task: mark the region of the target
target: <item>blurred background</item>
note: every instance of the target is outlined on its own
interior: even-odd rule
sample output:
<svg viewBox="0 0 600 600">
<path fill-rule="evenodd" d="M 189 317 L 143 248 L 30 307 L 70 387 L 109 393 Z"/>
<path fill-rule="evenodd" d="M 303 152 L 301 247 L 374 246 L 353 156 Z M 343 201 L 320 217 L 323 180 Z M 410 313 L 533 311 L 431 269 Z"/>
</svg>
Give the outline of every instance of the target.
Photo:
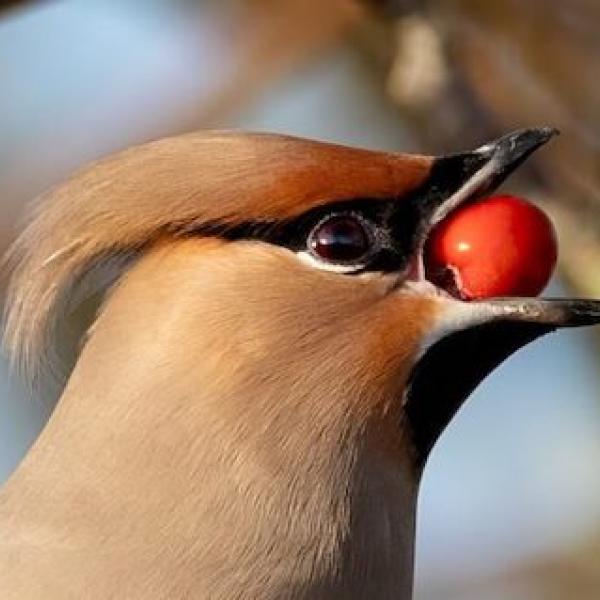
<svg viewBox="0 0 600 600">
<path fill-rule="evenodd" d="M 18 231 L 26 203 L 88 161 L 139 142 L 201 128 L 240 128 L 283 132 L 373 148 L 431 153 L 467 149 L 512 128 L 547 124 L 561 128 L 563 135 L 545 148 L 508 186 L 545 206 L 558 226 L 561 244 L 560 272 L 549 293 L 600 297 L 600 4 L 595 0 L 506 0 L 500 3 L 469 0 L 70 0 L 39 2 L 0 2 L 0 248 L 3 252 Z M 428 464 L 421 492 L 418 523 L 416 599 L 423 600 L 600 598 L 600 411 L 599 340 L 589 332 L 579 331 L 553 335 L 520 352 L 479 388 L 441 439 Z M 0 482 L 10 474 L 45 422 L 49 408 L 29 398 L 23 383 L 10 376 L 5 362 L 0 361 Z"/>
</svg>

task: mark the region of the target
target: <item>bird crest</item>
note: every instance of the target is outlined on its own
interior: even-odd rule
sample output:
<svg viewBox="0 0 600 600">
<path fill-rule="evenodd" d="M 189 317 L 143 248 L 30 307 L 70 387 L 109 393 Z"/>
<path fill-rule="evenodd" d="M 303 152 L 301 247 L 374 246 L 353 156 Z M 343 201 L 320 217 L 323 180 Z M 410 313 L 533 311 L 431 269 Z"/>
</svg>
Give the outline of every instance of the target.
<svg viewBox="0 0 600 600">
<path fill-rule="evenodd" d="M 86 298 L 109 285 L 149 245 L 161 239 L 224 230 L 247 222 L 268 223 L 289 219 L 328 202 L 357 198 L 378 198 L 401 197 L 418 187 L 428 175 L 432 159 L 423 156 L 377 152 L 281 135 L 216 131 L 196 133 L 144 144 L 99 161 L 75 174 L 70 180 L 45 194 L 37 200 L 29 223 L 8 254 L 7 261 L 13 273 L 8 295 L 4 344 L 16 366 L 34 380 L 49 374 L 55 379 L 64 379 L 61 364 L 65 361 L 55 340 L 63 317 Z"/>
</svg>

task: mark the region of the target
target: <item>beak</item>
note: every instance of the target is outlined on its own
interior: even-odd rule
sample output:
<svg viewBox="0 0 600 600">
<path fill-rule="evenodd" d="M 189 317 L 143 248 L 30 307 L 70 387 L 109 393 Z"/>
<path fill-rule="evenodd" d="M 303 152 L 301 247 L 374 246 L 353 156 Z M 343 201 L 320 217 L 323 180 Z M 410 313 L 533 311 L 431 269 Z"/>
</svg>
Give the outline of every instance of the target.
<svg viewBox="0 0 600 600">
<path fill-rule="evenodd" d="M 422 245 L 432 228 L 458 206 L 468 201 L 474 201 L 498 187 L 510 173 L 519 166 L 536 150 L 558 134 L 558 130 L 547 127 L 518 130 L 513 132 L 470 152 L 447 155 L 435 159 L 429 176 L 422 189 L 416 192 L 411 199 L 411 212 L 416 215 L 417 248 Z"/>
<path fill-rule="evenodd" d="M 600 301 L 563 299 L 503 298 L 472 302 L 463 302 L 441 294 L 434 296 L 440 305 L 438 320 L 430 333 L 429 342 L 413 368 L 405 391 L 404 410 L 420 465 L 424 463 L 437 439 L 468 396 L 491 371 L 517 350 L 539 337 L 560 328 L 585 326 L 600 323 Z M 421 262 L 422 247 L 430 229 L 459 205 L 490 192 L 535 150 L 549 140 L 557 132 L 549 128 L 523 130 L 507 135 L 472 152 L 442 157 L 434 164 L 421 211 L 420 237 L 416 252 Z M 423 286 L 424 294 L 431 294 L 432 285 Z"/>
</svg>

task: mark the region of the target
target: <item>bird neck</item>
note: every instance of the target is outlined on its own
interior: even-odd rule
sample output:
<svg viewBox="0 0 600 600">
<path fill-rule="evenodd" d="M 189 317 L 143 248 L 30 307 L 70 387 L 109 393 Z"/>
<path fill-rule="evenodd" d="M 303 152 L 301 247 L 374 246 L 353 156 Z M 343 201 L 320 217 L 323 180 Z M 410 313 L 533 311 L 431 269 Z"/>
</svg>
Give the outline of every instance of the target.
<svg viewBox="0 0 600 600">
<path fill-rule="evenodd" d="M 0 542 L 0 563 L 17 559 L 48 589 L 67 590 L 75 596 L 94 598 L 135 595 L 146 597 L 277 598 L 286 597 L 409 598 L 412 586 L 415 506 L 418 482 L 403 436 L 397 436 L 397 414 L 386 418 L 354 417 L 347 387 L 313 368 L 283 375 L 267 372 L 270 361 L 260 363 L 263 349 L 240 345 L 232 332 L 215 331 L 203 326 L 202 335 L 193 335 L 198 315 L 186 309 L 187 290 L 169 287 L 169 305 L 159 296 L 140 311 L 133 288 L 123 284 L 107 304 L 86 345 L 49 424 L 0 497 L 0 527 L 9 532 L 7 545 Z M 235 368 L 223 375 L 223 362 L 236 359 Z M 230 348 L 218 345 L 221 339 L 234 339 Z M 343 373 L 352 390 L 352 368 Z M 190 343 L 182 344 L 182 331 L 189 335 Z M 147 272 L 144 284 L 153 287 Z M 380 440 L 395 440 L 389 447 Z"/>
<path fill-rule="evenodd" d="M 146 589 L 144 597 L 280 598 L 292 589 L 298 597 L 410 598 L 413 573 L 414 520 L 417 487 L 411 471 L 399 469 L 397 462 L 358 432 L 339 431 L 337 437 L 327 437 L 296 422 L 298 437 L 292 441 L 262 437 L 252 430 L 240 439 L 243 422 L 225 424 L 200 411 L 181 408 L 188 398 L 175 394 L 164 397 L 155 395 L 153 378 L 149 375 L 136 397 L 85 396 L 85 378 L 66 392 L 41 438 L 0 497 L 0 526 L 16 546 L 6 549 L 9 556 L 22 556 L 33 578 L 59 590 L 81 586 L 81 597 L 102 598 Z M 89 427 L 85 424 L 94 406 L 96 410 Z M 112 374 L 112 384 L 128 384 Z M 284 450 L 287 442 L 293 445 L 293 456 Z M 146 590 L 150 578 L 154 587 Z"/>
</svg>

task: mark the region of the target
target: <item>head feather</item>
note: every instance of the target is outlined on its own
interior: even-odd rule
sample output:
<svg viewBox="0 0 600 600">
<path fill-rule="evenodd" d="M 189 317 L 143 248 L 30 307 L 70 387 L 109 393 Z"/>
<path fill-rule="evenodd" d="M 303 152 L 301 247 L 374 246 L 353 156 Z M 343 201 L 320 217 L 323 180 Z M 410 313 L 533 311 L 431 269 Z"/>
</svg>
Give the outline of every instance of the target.
<svg viewBox="0 0 600 600">
<path fill-rule="evenodd" d="M 362 197 L 398 197 L 408 193 L 422 183 L 429 173 L 431 159 L 419 156 L 375 152 L 279 135 L 220 132 L 204 132 L 157 141 L 133 148 L 93 164 L 38 200 L 29 224 L 9 252 L 8 261 L 13 271 L 6 312 L 5 344 L 15 363 L 35 379 L 43 369 L 55 370 L 60 361 L 54 341 L 58 322 L 87 292 L 95 290 L 99 273 L 117 273 L 147 245 L 160 238 L 212 224 L 226 226 L 249 221 L 271 221 L 289 218 L 327 202 Z"/>
</svg>

